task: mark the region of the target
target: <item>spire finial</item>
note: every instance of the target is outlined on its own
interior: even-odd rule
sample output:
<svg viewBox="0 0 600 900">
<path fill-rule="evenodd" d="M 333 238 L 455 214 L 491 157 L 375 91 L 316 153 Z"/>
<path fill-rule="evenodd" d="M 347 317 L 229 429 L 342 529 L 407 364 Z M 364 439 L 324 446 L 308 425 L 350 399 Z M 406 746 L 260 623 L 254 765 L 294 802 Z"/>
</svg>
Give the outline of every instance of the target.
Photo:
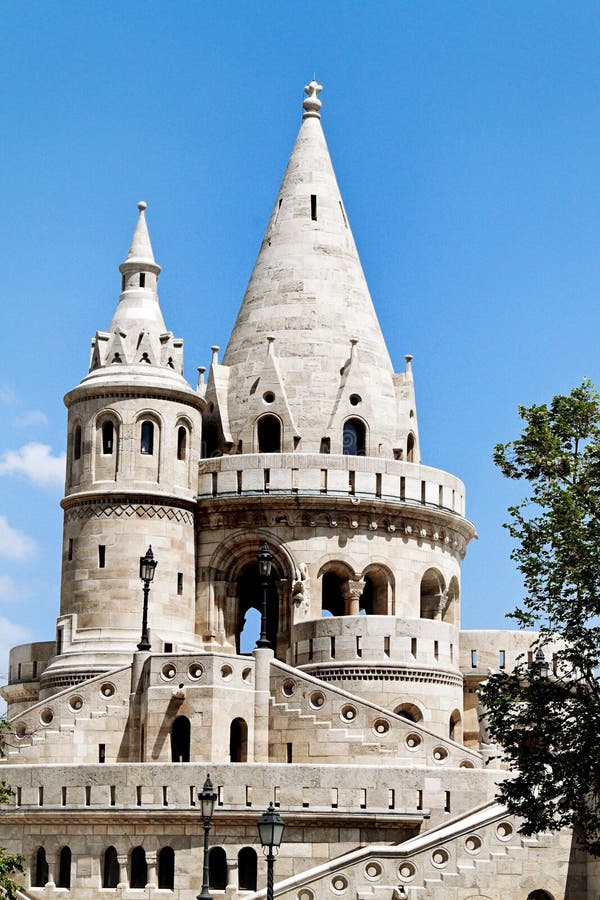
<svg viewBox="0 0 600 900">
<path fill-rule="evenodd" d="M 320 111 L 322 104 L 318 96 L 318 95 L 323 89 L 322 85 L 318 84 L 316 80 L 313 79 L 309 84 L 304 87 L 304 91 L 307 96 L 303 102 L 303 110 L 304 108 L 303 118 L 314 117 L 320 118 Z"/>
<path fill-rule="evenodd" d="M 147 203 L 142 200 L 138 202 L 137 207 L 140 212 L 144 211 L 147 207 Z"/>
</svg>

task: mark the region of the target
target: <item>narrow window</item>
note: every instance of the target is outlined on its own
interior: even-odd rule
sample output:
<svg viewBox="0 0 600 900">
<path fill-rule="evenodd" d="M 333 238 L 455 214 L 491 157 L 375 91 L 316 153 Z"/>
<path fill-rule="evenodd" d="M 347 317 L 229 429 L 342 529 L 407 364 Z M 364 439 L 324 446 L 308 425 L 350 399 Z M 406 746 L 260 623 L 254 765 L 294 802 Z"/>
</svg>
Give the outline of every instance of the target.
<svg viewBox="0 0 600 900">
<path fill-rule="evenodd" d="M 195 805 L 196 807 L 195 790 L 195 786 L 193 785 L 191 786 L 190 787 L 190 806 L 194 807 Z"/>
<path fill-rule="evenodd" d="M 450 791 L 445 791 L 445 800 L 444 811 L 448 813 L 451 812 L 451 806 Z"/>
<path fill-rule="evenodd" d="M 43 806 L 44 800 L 44 790 L 43 786 L 39 786 L 38 789 L 38 804 L 39 806 Z"/>
<path fill-rule="evenodd" d="M 331 788 L 331 808 L 337 809 L 339 804 L 339 792 L 337 788 Z"/>
<path fill-rule="evenodd" d="M 308 656 L 308 660 L 312 662 L 313 656 L 313 639 L 311 638 L 309 639 Z"/>
<path fill-rule="evenodd" d="M 415 659 L 417 656 L 417 639 L 415 638 L 411 638 L 411 654 Z"/>
<path fill-rule="evenodd" d="M 15 797 L 15 803 L 17 807 L 20 807 L 21 805 L 22 790 L 20 786 L 16 788 Z"/>
<path fill-rule="evenodd" d="M 32 664 L 32 678 L 34 681 L 37 677 L 38 671 L 38 663 L 35 659 Z M 556 674 L 556 672 L 553 673 Z"/>
<path fill-rule="evenodd" d="M 406 498 L 406 479 L 403 475 L 400 478 L 400 500 L 404 501 Z"/>
<path fill-rule="evenodd" d="M 288 742 L 286 748 L 286 763 L 291 764 L 293 761 L 293 744 L 290 742 Z"/>
<path fill-rule="evenodd" d="M 366 809 L 367 805 L 367 790 L 363 788 L 363 789 L 360 790 L 360 804 L 359 804 L 361 809 Z"/>
<path fill-rule="evenodd" d="M 218 473 L 213 471 L 211 479 L 211 485 L 212 489 L 211 492 L 213 497 L 216 497 L 218 493 Z"/>
<path fill-rule="evenodd" d="M 335 636 L 330 636 L 330 655 L 332 659 L 335 659 L 336 650 L 335 649 Z"/>
<path fill-rule="evenodd" d="M 477 668 L 477 650 L 471 650 L 471 667 L 473 668 Z"/>
<path fill-rule="evenodd" d="M 242 493 L 243 485 L 243 470 L 236 470 L 236 483 L 237 493 L 240 494 Z"/>
<path fill-rule="evenodd" d="M 145 888 L 147 883 L 147 866 L 145 850 L 142 846 L 137 846 L 132 851 L 130 861 L 130 888 Z"/>
<path fill-rule="evenodd" d="M 106 746 L 104 743 L 100 743 L 99 745 L 98 760 L 100 764 L 105 763 L 106 757 Z"/>
<path fill-rule="evenodd" d="M 44 848 L 40 847 L 37 851 L 34 864 L 34 874 L 32 887 L 43 887 L 47 884 L 49 876 L 49 869 Z"/>
<path fill-rule="evenodd" d="M 61 789 L 61 806 L 64 806 L 63 807 L 67 805 L 67 789 L 64 785 Z"/>
<path fill-rule="evenodd" d="M 274 786 L 273 793 L 273 802 L 275 807 L 280 807 L 280 786 Z"/>
<path fill-rule="evenodd" d="M 136 805 L 141 807 L 142 803 L 142 786 L 136 786 Z"/>
<path fill-rule="evenodd" d="M 140 453 L 148 455 L 153 455 L 154 445 L 154 424 L 149 421 L 143 421 L 141 428 L 141 438 Z"/>
<path fill-rule="evenodd" d="M 500 669 L 504 669 L 506 665 L 506 654 L 504 650 L 500 650 L 499 653 L 499 667 Z"/>
<path fill-rule="evenodd" d="M 114 424 L 111 420 L 103 422 L 102 427 L 102 451 L 103 455 L 112 455 L 114 447 Z"/>
<path fill-rule="evenodd" d="M 426 481 L 422 480 L 421 483 L 421 503 L 424 504 L 426 503 Z"/>
<path fill-rule="evenodd" d="M 111 806 L 115 806 L 116 804 L 116 789 L 114 785 L 110 786 L 109 797 L 109 805 Z"/>
<path fill-rule="evenodd" d="M 178 571 L 177 576 L 177 593 L 180 597 L 183 593 L 183 573 Z"/>
<path fill-rule="evenodd" d="M 391 656 L 390 655 L 390 636 L 384 636 L 384 655 L 387 657 Z"/>
<path fill-rule="evenodd" d="M 68 560 L 72 562 L 73 556 L 73 545 L 74 543 L 72 538 L 70 538 L 68 542 Z"/>
<path fill-rule="evenodd" d="M 438 495 L 438 505 L 443 508 L 443 486 L 439 484 Z"/>
<path fill-rule="evenodd" d="M 395 789 L 388 789 L 388 808 L 390 809 L 394 809 L 395 807 Z"/>
<path fill-rule="evenodd" d="M 407 447 L 406 460 L 412 463 L 414 460 L 414 446 L 415 442 L 414 435 L 410 432 L 407 437 Z"/>
<path fill-rule="evenodd" d="M 376 473 L 376 482 L 375 491 L 376 497 L 381 498 L 382 494 L 382 473 Z"/>
<path fill-rule="evenodd" d="M 105 545 L 98 545 L 98 568 L 105 568 L 105 564 L 106 556 L 105 549 L 106 551 Z"/>
<path fill-rule="evenodd" d="M 302 808 L 309 808 L 310 804 L 310 799 L 311 789 L 307 787 L 302 787 Z"/>
<path fill-rule="evenodd" d="M 322 437 L 320 444 L 320 452 L 324 454 L 329 454 L 331 446 L 331 439 L 328 437 Z"/>
<path fill-rule="evenodd" d="M 317 221 L 317 195 L 311 194 L 310 200 L 311 204 L 311 217 L 312 221 Z"/>
<path fill-rule="evenodd" d="M 172 642 L 165 642 L 164 645 L 163 652 L 166 653 L 172 653 L 173 651 L 173 646 Z"/>
<path fill-rule="evenodd" d="M 244 719 L 238 717 L 233 720 L 230 725 L 230 763 L 242 763 L 247 761 L 247 725 Z"/>
<path fill-rule="evenodd" d="M 226 853 L 223 847 L 217 847 L 210 848 L 209 855 L 209 887 L 219 891 L 225 891 L 227 884 L 227 864 Z"/>
<path fill-rule="evenodd" d="M 251 806 L 252 808 L 252 786 L 246 785 L 246 807 L 250 808 Z"/>
<path fill-rule="evenodd" d="M 187 434 L 187 429 L 183 426 L 179 426 L 177 434 L 177 459 L 181 461 L 181 460 L 185 460 L 186 456 Z"/>
<path fill-rule="evenodd" d="M 439 658 L 439 643 L 436 639 L 434 642 L 434 657 L 437 661 Z"/>
<path fill-rule="evenodd" d="M 57 628 L 56 647 L 56 654 L 59 655 L 62 653 L 63 643 L 63 628 Z"/>
<path fill-rule="evenodd" d="M 171 730 L 171 752 L 172 762 L 190 762 L 191 724 L 189 719 L 185 716 L 177 716 L 174 721 Z"/>
<path fill-rule="evenodd" d="M 85 806 L 90 806 L 91 804 L 91 786 L 87 785 L 89 786 L 85 786 Z"/>
<path fill-rule="evenodd" d="M 362 637 L 360 636 L 356 636 L 356 656 L 360 658 L 361 656 L 362 658 L 362 649 L 361 645 Z"/>
<path fill-rule="evenodd" d="M 258 421 L 257 427 L 258 449 L 260 453 L 277 453 L 281 452 L 281 424 L 279 419 L 273 415 L 264 415 Z"/>
<path fill-rule="evenodd" d="M 419 789 L 417 792 L 417 810 L 422 810 L 423 808 L 423 791 Z"/>
<path fill-rule="evenodd" d="M 169 803 L 168 802 L 168 786 L 163 786 L 162 789 L 162 803 L 163 807 L 168 807 Z"/>
<path fill-rule="evenodd" d="M 144 289 L 145 285 L 146 277 L 146 273 L 141 272 L 139 276 L 139 286 Z"/>
<path fill-rule="evenodd" d="M 122 276 L 122 279 L 121 290 L 124 291 L 126 287 L 126 277 L 124 273 Z"/>
<path fill-rule="evenodd" d="M 82 430 L 80 425 L 77 425 L 75 429 L 74 436 L 74 446 L 73 451 L 74 459 L 76 460 L 80 459 L 81 455 L 82 437 Z"/>
</svg>

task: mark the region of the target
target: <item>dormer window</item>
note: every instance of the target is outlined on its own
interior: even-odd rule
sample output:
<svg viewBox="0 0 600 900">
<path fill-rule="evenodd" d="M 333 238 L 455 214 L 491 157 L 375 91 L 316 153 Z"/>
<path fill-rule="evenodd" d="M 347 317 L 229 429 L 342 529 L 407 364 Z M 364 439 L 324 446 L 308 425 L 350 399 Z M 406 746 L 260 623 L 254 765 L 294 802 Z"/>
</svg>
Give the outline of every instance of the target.
<svg viewBox="0 0 600 900">
<path fill-rule="evenodd" d="M 141 436 L 140 453 L 147 455 L 153 455 L 154 443 L 154 424 L 149 421 L 143 421 L 141 427 Z"/>
<path fill-rule="evenodd" d="M 266 415 L 261 417 L 258 421 L 257 429 L 258 445 L 259 452 L 264 453 L 277 453 L 281 452 L 281 422 L 275 415 Z"/>
<path fill-rule="evenodd" d="M 354 456 L 358 455 L 362 456 L 366 455 L 366 427 L 364 422 L 357 418 L 351 418 L 344 423 L 343 432 L 343 454 Z"/>
</svg>

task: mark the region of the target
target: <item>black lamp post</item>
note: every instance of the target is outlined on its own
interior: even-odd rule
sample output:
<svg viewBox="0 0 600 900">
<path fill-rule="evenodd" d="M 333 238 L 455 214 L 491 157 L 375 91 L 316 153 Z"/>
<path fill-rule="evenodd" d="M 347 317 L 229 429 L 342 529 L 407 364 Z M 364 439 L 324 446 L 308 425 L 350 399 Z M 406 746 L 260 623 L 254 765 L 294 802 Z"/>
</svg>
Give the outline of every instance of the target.
<svg viewBox="0 0 600 900">
<path fill-rule="evenodd" d="M 213 792 L 213 787 L 209 773 L 207 775 L 202 792 L 197 795 L 200 802 L 201 817 L 204 830 L 203 876 L 202 888 L 201 893 L 197 896 L 197 900 L 211 900 L 211 895 L 209 891 L 209 858 L 208 854 L 209 834 L 213 816 L 215 800 L 217 799 L 217 794 Z"/>
<path fill-rule="evenodd" d="M 550 668 L 549 664 L 546 659 L 541 647 L 538 647 L 534 657 L 533 668 L 536 675 L 543 678 L 548 677 Z"/>
<path fill-rule="evenodd" d="M 139 575 L 144 584 L 143 591 L 143 603 L 142 632 L 140 641 L 137 646 L 138 650 L 143 651 L 149 651 L 151 647 L 148 637 L 147 623 L 149 586 L 153 579 L 157 563 L 154 558 L 151 546 L 150 545 L 144 557 L 140 557 L 140 562 Z"/>
<path fill-rule="evenodd" d="M 274 894 L 274 861 L 282 841 L 285 825 L 281 817 L 271 801 L 268 808 L 261 816 L 257 824 L 260 842 L 267 861 L 267 900 L 273 900 Z"/>
<path fill-rule="evenodd" d="M 268 544 L 264 542 L 258 556 L 258 569 L 261 580 L 261 629 L 260 636 L 256 644 L 256 648 L 269 648 L 271 645 L 267 635 L 267 608 L 269 583 L 272 569 L 273 557 L 270 552 Z"/>
</svg>

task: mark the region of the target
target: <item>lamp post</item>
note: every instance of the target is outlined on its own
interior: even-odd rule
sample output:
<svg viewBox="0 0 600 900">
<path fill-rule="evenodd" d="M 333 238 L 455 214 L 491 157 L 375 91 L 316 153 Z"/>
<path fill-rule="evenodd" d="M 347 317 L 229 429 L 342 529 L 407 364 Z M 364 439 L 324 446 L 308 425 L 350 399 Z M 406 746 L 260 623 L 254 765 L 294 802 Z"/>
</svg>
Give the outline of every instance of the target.
<svg viewBox="0 0 600 900">
<path fill-rule="evenodd" d="M 257 824 L 260 842 L 267 861 L 267 889 L 266 900 L 273 900 L 274 894 L 274 861 L 279 849 L 282 839 L 285 825 L 281 817 L 271 801 L 268 808 L 260 817 Z"/>
<path fill-rule="evenodd" d="M 550 668 L 549 664 L 546 659 L 541 647 L 538 647 L 534 657 L 533 668 L 536 675 L 543 678 L 548 677 Z"/>
<path fill-rule="evenodd" d="M 209 773 L 207 775 L 202 792 L 197 795 L 200 802 L 201 817 L 204 830 L 203 873 L 203 879 L 201 893 L 197 895 L 197 900 L 211 900 L 211 895 L 209 889 L 209 859 L 208 855 L 209 833 L 213 816 L 215 801 L 218 795 L 213 791 L 213 787 Z"/>
<path fill-rule="evenodd" d="M 157 563 L 153 555 L 152 549 L 150 544 L 144 557 L 140 557 L 140 562 L 139 575 L 144 584 L 143 591 L 143 603 L 142 632 L 140 641 L 137 646 L 138 650 L 143 651 L 149 651 L 151 647 L 148 637 L 147 623 L 149 586 L 153 579 Z"/>
<path fill-rule="evenodd" d="M 261 629 L 260 636 L 256 644 L 256 648 L 270 648 L 271 645 L 267 635 L 267 608 L 269 583 L 272 569 L 273 557 L 270 552 L 268 544 L 264 542 L 258 555 L 258 569 L 261 580 Z"/>
</svg>

